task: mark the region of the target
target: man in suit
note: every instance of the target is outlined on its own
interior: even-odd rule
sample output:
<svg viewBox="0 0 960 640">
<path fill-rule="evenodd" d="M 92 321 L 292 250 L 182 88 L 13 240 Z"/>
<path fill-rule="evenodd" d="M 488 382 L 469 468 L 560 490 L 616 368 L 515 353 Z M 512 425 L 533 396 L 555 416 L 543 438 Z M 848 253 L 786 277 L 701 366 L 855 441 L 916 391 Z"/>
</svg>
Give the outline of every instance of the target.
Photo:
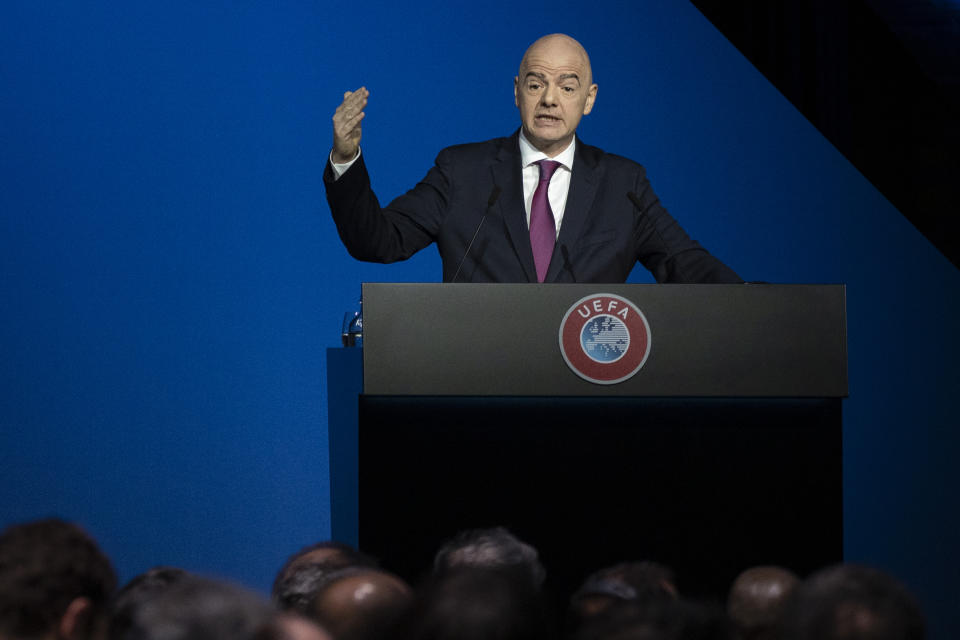
<svg viewBox="0 0 960 640">
<path fill-rule="evenodd" d="M 581 118 L 592 110 L 597 95 L 588 55 L 576 39 L 553 33 L 534 42 L 523 56 L 513 87 L 522 127 L 510 137 L 442 149 L 434 166 L 417 186 L 382 209 L 372 189 L 360 149 L 361 125 L 369 94 L 365 88 L 346 93 L 333 118 L 334 144 L 324 175 L 328 201 L 342 241 L 354 258 L 387 263 L 405 259 L 435 241 L 442 257 L 444 282 L 572 282 L 623 283 L 638 260 L 661 282 L 743 282 L 739 276 L 692 240 L 660 204 L 639 164 L 582 143 L 575 134 Z"/>
</svg>

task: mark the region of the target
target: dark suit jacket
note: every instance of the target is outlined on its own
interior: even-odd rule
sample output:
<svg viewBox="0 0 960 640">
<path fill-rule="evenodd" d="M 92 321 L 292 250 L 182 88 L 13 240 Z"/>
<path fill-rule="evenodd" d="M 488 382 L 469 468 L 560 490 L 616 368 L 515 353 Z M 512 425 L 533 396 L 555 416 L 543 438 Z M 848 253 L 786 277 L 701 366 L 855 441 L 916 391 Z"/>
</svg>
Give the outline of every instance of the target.
<svg viewBox="0 0 960 640">
<path fill-rule="evenodd" d="M 341 238 L 351 255 L 360 260 L 379 262 L 403 260 L 435 241 L 443 262 L 443 281 L 451 282 L 462 258 L 464 262 L 457 282 L 537 282 L 523 201 L 518 131 L 509 137 L 442 149 L 423 181 L 382 209 L 372 189 L 362 155 L 336 182 L 328 162 L 324 176 L 328 201 Z M 638 259 L 660 283 L 743 282 L 740 277 L 691 239 L 660 204 L 639 164 L 582 143 L 578 138 L 569 193 L 558 239 L 545 282 L 623 283 Z M 487 205 L 496 184 L 501 191 L 493 206 Z M 466 250 L 485 213 L 486 217 L 468 254 Z M 636 195 L 642 206 L 638 209 L 628 197 L 628 192 Z"/>
</svg>

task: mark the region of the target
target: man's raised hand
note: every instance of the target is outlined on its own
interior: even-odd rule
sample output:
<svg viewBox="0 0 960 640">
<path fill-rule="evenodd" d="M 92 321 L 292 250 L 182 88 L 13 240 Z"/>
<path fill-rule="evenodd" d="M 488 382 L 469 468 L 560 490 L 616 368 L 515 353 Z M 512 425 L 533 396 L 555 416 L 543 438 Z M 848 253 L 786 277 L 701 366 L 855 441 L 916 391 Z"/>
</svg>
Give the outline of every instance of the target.
<svg viewBox="0 0 960 640">
<path fill-rule="evenodd" d="M 364 116 L 363 110 L 366 106 L 369 93 L 364 86 L 355 91 L 345 93 L 343 101 L 336 111 L 333 117 L 333 146 L 332 159 L 334 163 L 340 164 L 349 162 L 355 158 L 357 154 L 361 137 L 361 121 Z"/>
</svg>

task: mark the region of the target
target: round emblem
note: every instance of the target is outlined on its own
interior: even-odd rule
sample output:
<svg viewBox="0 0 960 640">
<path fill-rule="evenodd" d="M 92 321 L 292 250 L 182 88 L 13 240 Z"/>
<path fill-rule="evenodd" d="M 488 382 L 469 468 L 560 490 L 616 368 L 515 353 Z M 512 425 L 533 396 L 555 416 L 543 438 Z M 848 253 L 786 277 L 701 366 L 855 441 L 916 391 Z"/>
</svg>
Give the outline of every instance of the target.
<svg viewBox="0 0 960 640">
<path fill-rule="evenodd" d="M 568 366 L 581 378 L 596 384 L 614 384 L 625 381 L 637 373 L 644 364 L 650 352 L 651 336 L 649 325 L 643 313 L 629 300 L 615 294 L 599 293 L 587 296 L 574 303 L 566 313 L 560 325 L 559 338 L 561 353 Z"/>
</svg>

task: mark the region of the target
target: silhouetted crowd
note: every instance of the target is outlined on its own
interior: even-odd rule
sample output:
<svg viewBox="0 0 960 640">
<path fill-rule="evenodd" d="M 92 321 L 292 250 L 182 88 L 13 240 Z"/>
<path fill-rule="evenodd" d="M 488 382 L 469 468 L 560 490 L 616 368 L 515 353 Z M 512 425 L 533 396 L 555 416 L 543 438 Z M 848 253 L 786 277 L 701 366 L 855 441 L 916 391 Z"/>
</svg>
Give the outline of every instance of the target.
<svg viewBox="0 0 960 640">
<path fill-rule="evenodd" d="M 118 590 L 114 568 L 93 539 L 76 525 L 53 518 L 12 526 L 0 534 L 0 640 L 692 640 L 918 640 L 924 638 L 924 622 L 917 604 L 904 587 L 886 573 L 868 567 L 845 564 L 825 568 L 802 580 L 785 568 L 766 566 L 746 569 L 732 584 L 725 605 L 696 602 L 682 596 L 671 568 L 652 562 L 628 562 L 599 570 L 588 577 L 561 608 L 542 592 L 546 574 L 536 550 L 503 528 L 463 531 L 438 549 L 429 576 L 415 589 L 360 551 L 338 542 L 320 542 L 294 553 L 278 571 L 269 600 L 244 588 L 171 567 L 158 567 L 141 574 Z"/>
</svg>

